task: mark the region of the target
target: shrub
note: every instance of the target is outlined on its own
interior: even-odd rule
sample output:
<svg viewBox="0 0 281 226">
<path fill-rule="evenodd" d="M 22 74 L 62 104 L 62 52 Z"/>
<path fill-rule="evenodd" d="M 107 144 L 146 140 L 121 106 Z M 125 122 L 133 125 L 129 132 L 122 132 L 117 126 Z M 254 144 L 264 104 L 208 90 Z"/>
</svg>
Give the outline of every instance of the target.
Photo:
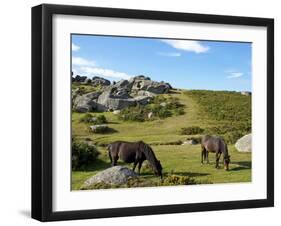
<svg viewBox="0 0 281 226">
<path fill-rule="evenodd" d="M 155 108 L 154 107 L 153 112 L 154 114 L 161 119 L 168 118 L 166 117 L 170 117 L 172 116 L 172 112 L 165 108 L 166 107 L 159 106 Z"/>
<path fill-rule="evenodd" d="M 182 107 L 178 107 L 180 108 L 176 108 L 174 111 L 175 115 L 181 115 L 185 114 L 184 108 Z"/>
<path fill-rule="evenodd" d="M 95 118 L 97 118 L 97 124 L 102 124 L 107 123 L 107 120 L 105 116 L 103 115 L 99 115 Z"/>
<path fill-rule="evenodd" d="M 161 186 L 165 186 L 178 185 L 184 185 L 195 184 L 195 182 L 193 178 L 187 176 L 183 176 L 172 174 L 170 175 L 169 175 L 161 182 Z"/>
<path fill-rule="evenodd" d="M 129 107 L 131 108 L 126 108 L 122 110 L 121 111 L 119 115 L 119 119 L 126 121 L 136 121 L 141 122 L 145 121 L 145 117 L 143 113 L 140 109 L 137 109 L 133 107 Z"/>
<path fill-rule="evenodd" d="M 73 170 L 84 169 L 90 164 L 93 163 L 100 153 L 95 146 L 87 144 L 88 143 L 82 143 L 74 141 L 72 143 L 72 168 Z"/>
<path fill-rule="evenodd" d="M 151 111 L 153 114 L 153 119 L 160 118 L 160 119 L 164 119 L 173 115 L 181 115 L 185 113 L 183 107 L 183 105 L 179 102 L 178 98 L 172 97 L 167 98 L 163 95 L 159 95 L 155 97 L 154 98 L 149 105 L 141 105 L 139 104 L 135 106 L 131 106 L 127 108 L 121 110 L 120 114 L 119 115 L 119 119 L 126 121 L 135 121 L 142 122 L 150 120 L 152 120 L 150 116 L 149 118 L 148 116 Z"/>
<path fill-rule="evenodd" d="M 86 113 L 83 117 L 80 118 L 80 122 L 90 123 L 93 117 L 90 113 Z"/>
<path fill-rule="evenodd" d="M 101 133 L 107 133 L 115 131 L 111 128 L 110 128 L 106 125 L 92 125 L 94 126 L 90 126 L 90 128 L 91 132 L 95 133 L 99 133 L 103 134 Z"/>
<path fill-rule="evenodd" d="M 226 143 L 232 144 L 236 143 L 236 141 L 240 138 L 246 134 L 240 131 L 231 131 L 233 132 L 229 132 L 227 133 L 223 136 Z"/>
<path fill-rule="evenodd" d="M 237 92 L 221 91 L 194 90 L 189 91 L 185 91 L 185 95 L 189 96 L 196 101 L 199 106 L 202 115 L 206 115 L 212 119 L 219 121 L 224 121 L 228 124 L 229 121 L 233 126 L 238 126 L 240 130 L 245 131 L 251 131 L 251 96 L 244 96 Z M 228 128 L 227 132 L 231 131 Z M 221 132 L 218 134 L 222 134 Z"/>
<path fill-rule="evenodd" d="M 82 117 L 81 116 L 80 122 L 90 123 L 98 125 L 96 124 L 103 124 L 107 123 L 107 120 L 105 116 L 103 115 L 93 116 L 92 114 L 88 113 L 86 114 Z"/>
<path fill-rule="evenodd" d="M 204 132 L 204 129 L 201 128 L 197 126 L 193 126 L 191 127 L 187 127 L 181 128 L 180 133 L 182 135 L 191 135 L 200 134 Z"/>
<path fill-rule="evenodd" d="M 171 109 L 176 109 L 180 107 L 184 107 L 183 106 L 179 101 L 179 98 L 173 97 L 169 97 L 167 100 L 168 104 L 168 106 L 167 104 L 168 109 L 173 110 Z"/>
</svg>

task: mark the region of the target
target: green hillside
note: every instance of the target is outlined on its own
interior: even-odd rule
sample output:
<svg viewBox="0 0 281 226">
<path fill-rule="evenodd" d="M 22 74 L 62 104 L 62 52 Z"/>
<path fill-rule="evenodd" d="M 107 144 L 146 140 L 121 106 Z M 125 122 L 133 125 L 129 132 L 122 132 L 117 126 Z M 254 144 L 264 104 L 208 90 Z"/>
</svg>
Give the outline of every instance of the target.
<svg viewBox="0 0 281 226">
<path fill-rule="evenodd" d="M 110 133 L 98 134 L 90 132 L 89 127 L 90 124 L 81 120 L 88 113 L 79 113 L 73 112 L 72 117 L 72 130 L 73 138 L 78 141 L 90 141 L 95 144 L 101 153 L 96 161 L 82 171 L 72 171 L 72 189 L 79 189 L 85 180 L 100 171 L 110 166 L 105 146 L 110 143 L 117 140 L 130 141 L 137 141 L 142 140 L 150 145 L 163 166 L 164 175 L 172 174 L 190 176 L 200 183 L 251 182 L 251 153 L 238 153 L 233 144 L 237 139 L 251 131 L 251 97 L 242 95 L 236 92 L 204 91 L 197 90 L 195 91 L 177 90 L 169 94 L 161 94 L 165 99 L 176 98 L 180 104 L 183 111 L 179 114 L 173 110 L 168 110 L 172 113 L 163 118 L 157 117 L 150 120 L 145 119 L 141 121 L 124 120 L 112 112 L 90 113 L 94 116 L 104 115 L 107 120 L 107 125 L 112 129 Z M 214 156 L 210 154 L 211 165 L 200 165 L 200 154 L 201 150 L 200 145 L 182 145 L 180 144 L 188 139 L 199 137 L 204 134 L 209 134 L 222 135 L 228 143 L 231 157 L 230 171 L 225 171 L 222 169 L 215 169 L 214 164 Z M 144 169 L 143 173 L 141 177 L 147 179 L 156 181 L 160 180 Z M 146 112 L 144 108 L 140 112 Z"/>
</svg>

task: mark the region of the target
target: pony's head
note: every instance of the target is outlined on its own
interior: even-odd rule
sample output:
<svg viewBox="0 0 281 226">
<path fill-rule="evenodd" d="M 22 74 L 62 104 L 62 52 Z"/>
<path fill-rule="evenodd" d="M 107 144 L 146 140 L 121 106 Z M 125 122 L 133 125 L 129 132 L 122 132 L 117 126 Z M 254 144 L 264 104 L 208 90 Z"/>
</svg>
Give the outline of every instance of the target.
<svg viewBox="0 0 281 226">
<path fill-rule="evenodd" d="M 163 169 L 160 161 L 156 159 L 156 158 L 152 149 L 149 145 L 144 144 L 144 145 L 146 148 L 147 149 L 148 149 L 151 154 L 151 156 L 154 156 L 151 158 L 155 160 L 151 162 L 151 165 L 155 175 L 160 176 L 162 179 L 162 169 Z"/>
<path fill-rule="evenodd" d="M 224 168 L 225 170 L 229 170 L 230 156 L 231 155 L 227 155 L 225 156 L 224 157 Z"/>
<path fill-rule="evenodd" d="M 156 166 L 154 170 L 154 171 L 156 175 L 161 177 L 162 180 L 162 169 L 163 169 L 160 161 L 158 160 L 156 160 Z"/>
</svg>

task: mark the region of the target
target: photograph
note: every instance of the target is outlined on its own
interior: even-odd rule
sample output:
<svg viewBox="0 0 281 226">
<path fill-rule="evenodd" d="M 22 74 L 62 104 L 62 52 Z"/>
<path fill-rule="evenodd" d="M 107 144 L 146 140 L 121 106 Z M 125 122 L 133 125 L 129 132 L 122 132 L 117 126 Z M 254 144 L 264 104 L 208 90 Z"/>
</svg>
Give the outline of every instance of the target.
<svg viewBox="0 0 281 226">
<path fill-rule="evenodd" d="M 227 183 L 251 183 L 252 175 L 252 43 L 220 40 L 168 39 L 159 37 L 137 37 L 83 34 L 71 34 L 70 68 L 71 76 L 71 142 L 71 190 L 115 189 L 166 186 L 191 186 Z"/>
</svg>

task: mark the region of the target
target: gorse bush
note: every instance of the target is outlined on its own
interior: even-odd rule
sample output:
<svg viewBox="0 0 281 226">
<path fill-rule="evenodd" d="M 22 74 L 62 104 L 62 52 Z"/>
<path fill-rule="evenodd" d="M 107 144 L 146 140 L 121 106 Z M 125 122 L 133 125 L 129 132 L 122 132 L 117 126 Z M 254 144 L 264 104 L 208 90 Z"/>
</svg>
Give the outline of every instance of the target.
<svg viewBox="0 0 281 226">
<path fill-rule="evenodd" d="M 172 112 L 165 107 L 161 106 L 162 105 L 159 105 L 155 106 L 153 109 L 152 107 L 152 111 L 155 116 L 161 118 L 159 119 L 163 119 L 169 117 L 173 116 L 172 115 Z"/>
<path fill-rule="evenodd" d="M 107 120 L 105 116 L 103 115 L 99 115 L 95 118 L 97 118 L 97 124 L 102 124 L 107 123 Z"/>
<path fill-rule="evenodd" d="M 103 124 L 107 123 L 107 120 L 105 116 L 104 115 L 100 115 L 96 116 L 89 113 L 87 113 L 82 117 L 80 118 L 80 122 L 90 123 L 93 124 L 97 125 L 98 124 Z"/>
<path fill-rule="evenodd" d="M 146 105 L 141 105 L 139 104 L 135 106 L 131 106 L 127 108 L 121 110 L 120 114 L 119 115 L 119 119 L 126 121 L 135 121 L 142 122 L 151 120 L 156 119 L 164 119 L 168 117 L 170 117 L 174 115 L 181 115 L 185 114 L 183 107 L 184 106 L 180 103 L 178 98 L 172 97 L 164 97 L 163 95 L 159 95 L 155 97 L 154 97 L 150 104 Z M 149 116 L 152 112 L 152 116 L 150 118 Z"/>
<path fill-rule="evenodd" d="M 231 144 L 236 142 L 242 136 L 251 132 L 251 96 L 242 95 L 238 92 L 218 91 L 193 90 L 191 91 L 185 91 L 185 95 L 189 96 L 195 100 L 199 106 L 201 116 L 206 116 L 219 122 L 217 126 L 210 127 L 206 127 L 204 132 L 205 134 L 220 135 L 224 137 L 227 143 Z"/>
<path fill-rule="evenodd" d="M 188 176 L 183 176 L 172 174 L 170 175 L 168 175 L 163 181 L 162 180 L 160 185 L 163 186 L 181 185 L 187 185 L 194 184 L 196 183 L 194 179 Z"/>
<path fill-rule="evenodd" d="M 90 126 L 89 130 L 94 133 L 101 134 L 112 133 L 117 132 L 116 130 L 107 126 L 107 125 L 102 124 L 100 125 L 94 125 Z"/>
<path fill-rule="evenodd" d="M 251 96 L 247 96 L 239 94 L 238 92 L 220 91 L 192 90 L 193 91 L 185 91 L 185 95 L 189 96 L 195 100 L 199 106 L 202 114 L 207 114 L 211 118 L 220 121 L 229 121 L 233 123 L 238 122 L 241 130 L 250 132 L 251 128 Z"/>
<path fill-rule="evenodd" d="M 205 130 L 197 126 L 190 126 L 192 127 L 187 127 L 181 128 L 180 133 L 182 135 L 191 135 L 202 134 L 204 131 Z"/>
<path fill-rule="evenodd" d="M 174 111 L 174 114 L 177 115 L 184 115 L 185 113 L 184 108 L 182 107 L 178 107 L 180 108 L 176 108 Z"/>
<path fill-rule="evenodd" d="M 243 136 L 247 134 L 240 131 L 233 131 L 231 132 L 227 132 L 227 133 L 223 135 L 223 137 L 226 142 L 227 143 L 232 144 L 236 143 L 237 140 Z"/>
<path fill-rule="evenodd" d="M 146 118 L 148 114 L 148 110 L 143 107 L 144 106 L 138 105 L 136 106 L 134 106 L 122 109 L 119 115 L 119 119 L 126 121 L 136 121 L 141 122 L 145 121 Z"/>
<path fill-rule="evenodd" d="M 86 113 L 83 117 L 80 118 L 80 122 L 83 122 L 90 123 L 93 117 L 90 113 Z"/>
<path fill-rule="evenodd" d="M 80 142 L 74 141 L 72 143 L 72 169 L 75 170 L 81 170 L 86 169 L 88 165 L 93 163 L 96 159 L 100 153 L 95 146 Z"/>
</svg>

